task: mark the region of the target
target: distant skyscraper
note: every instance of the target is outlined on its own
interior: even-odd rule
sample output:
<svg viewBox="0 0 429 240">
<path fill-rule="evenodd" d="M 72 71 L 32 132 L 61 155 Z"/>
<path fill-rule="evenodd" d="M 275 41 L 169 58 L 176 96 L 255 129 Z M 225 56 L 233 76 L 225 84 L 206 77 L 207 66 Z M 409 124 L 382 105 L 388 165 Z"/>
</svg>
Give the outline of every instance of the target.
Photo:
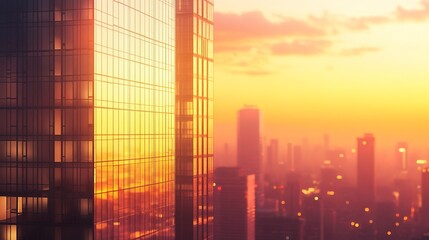
<svg viewBox="0 0 429 240">
<path fill-rule="evenodd" d="M 266 163 L 265 174 L 267 174 L 277 179 L 279 175 L 279 148 L 278 139 L 271 139 L 270 142 L 269 146 L 267 147 L 266 156 Z"/>
<path fill-rule="evenodd" d="M 400 142 L 398 143 L 397 143 L 395 151 L 395 156 L 397 168 L 398 173 L 405 172 L 409 171 L 408 170 L 408 144 L 405 142 Z"/>
<path fill-rule="evenodd" d="M 285 210 L 286 216 L 292 217 L 296 217 L 299 212 L 301 211 L 302 197 L 300 177 L 299 173 L 292 171 L 288 173 L 287 172 L 286 179 L 285 200 Z"/>
<path fill-rule="evenodd" d="M 303 158 L 302 155 L 302 147 L 300 146 L 296 146 L 296 144 L 293 148 L 293 170 L 299 172 L 301 172 Z"/>
<path fill-rule="evenodd" d="M 304 223 L 303 219 L 296 217 L 288 217 L 280 216 L 275 213 L 271 212 L 258 212 L 256 219 L 256 240 L 303 240 L 304 234 Z"/>
<path fill-rule="evenodd" d="M 426 168 L 422 170 L 422 178 L 421 193 L 422 203 L 421 212 L 422 218 L 425 223 L 428 223 L 425 225 L 429 226 L 429 168 Z"/>
<path fill-rule="evenodd" d="M 7 239 L 169 239 L 174 238 L 174 146 L 175 46 L 175 0 L 129 1 L 101 0 L 37 0 L 0 1 L 0 134 L 0 239 Z"/>
<path fill-rule="evenodd" d="M 364 137 L 357 139 L 357 179 L 358 195 L 360 203 L 366 207 L 373 206 L 375 198 L 375 140 L 372 134 L 365 134 Z"/>
<path fill-rule="evenodd" d="M 244 170 L 248 174 L 255 174 L 257 188 L 256 191 L 256 196 L 257 206 L 261 205 L 263 201 L 263 187 L 262 164 L 262 158 L 260 136 L 260 113 L 259 109 L 252 107 L 245 107 L 238 112 L 237 141 L 237 158 L 238 166 Z"/>
<path fill-rule="evenodd" d="M 260 113 L 259 109 L 252 107 L 245 107 L 238 112 L 238 119 L 237 150 L 237 158 L 238 166 L 245 170 L 248 174 L 260 174 L 262 166 L 261 155 L 260 130 Z"/>
<path fill-rule="evenodd" d="M 176 240 L 203 239 L 213 239 L 213 233 L 213 56 L 213 0 L 176 0 L 176 114 L 176 208 L 175 212 Z M 152 8 L 163 15 L 156 7 Z"/>
<path fill-rule="evenodd" d="M 216 169 L 215 174 L 215 210 L 215 240 L 250 240 L 255 239 L 255 175 L 247 175 L 242 169 L 235 167 L 222 167 Z"/>
</svg>

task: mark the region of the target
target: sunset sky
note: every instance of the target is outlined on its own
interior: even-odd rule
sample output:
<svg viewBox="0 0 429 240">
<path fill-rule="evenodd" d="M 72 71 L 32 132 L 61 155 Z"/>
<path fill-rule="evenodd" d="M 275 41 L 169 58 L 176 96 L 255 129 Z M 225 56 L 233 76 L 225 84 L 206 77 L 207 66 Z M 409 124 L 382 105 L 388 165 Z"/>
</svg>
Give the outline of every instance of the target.
<svg viewBox="0 0 429 240">
<path fill-rule="evenodd" d="M 363 0 L 359 1 L 351 0 L 217 0 L 215 18 L 215 117 L 216 147 L 218 151 L 224 143 L 235 144 L 236 111 L 246 104 L 255 105 L 263 112 L 263 135 L 265 139 L 274 138 L 298 143 L 306 136 L 313 142 L 321 141 L 324 133 L 330 133 L 334 145 L 355 144 L 356 138 L 366 132 L 373 132 L 381 146 L 392 147 L 399 140 L 408 141 L 411 148 L 416 147 L 424 151 L 429 150 L 429 0 Z"/>
</svg>

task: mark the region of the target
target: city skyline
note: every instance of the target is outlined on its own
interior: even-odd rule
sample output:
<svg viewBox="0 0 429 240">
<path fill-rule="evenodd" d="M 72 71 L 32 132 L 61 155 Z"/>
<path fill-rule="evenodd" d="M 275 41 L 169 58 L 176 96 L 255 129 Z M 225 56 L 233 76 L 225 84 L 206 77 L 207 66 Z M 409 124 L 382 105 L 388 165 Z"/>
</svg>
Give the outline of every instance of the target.
<svg viewBox="0 0 429 240">
<path fill-rule="evenodd" d="M 217 22 L 215 29 L 216 44 L 215 53 L 218 64 L 215 70 L 217 79 L 215 96 L 222 108 L 215 108 L 216 127 L 216 149 L 221 149 L 224 142 L 233 143 L 235 128 L 235 111 L 247 104 L 255 105 L 263 112 L 264 138 L 277 138 L 282 142 L 296 142 L 305 137 L 315 140 L 325 133 L 333 135 L 332 144 L 347 143 L 353 146 L 355 136 L 369 131 L 376 135 L 382 148 L 390 147 L 398 141 L 405 141 L 416 148 L 428 149 L 428 142 L 426 137 L 429 133 L 426 123 L 429 119 L 426 109 L 429 103 L 426 93 L 429 83 L 426 79 L 429 35 L 426 30 L 429 17 L 428 2 L 419 0 L 379 1 L 375 2 L 367 0 L 356 2 L 351 0 L 293 1 L 268 0 L 236 1 L 218 0 L 215 15 Z M 240 94 L 234 91 L 241 88 Z"/>
</svg>

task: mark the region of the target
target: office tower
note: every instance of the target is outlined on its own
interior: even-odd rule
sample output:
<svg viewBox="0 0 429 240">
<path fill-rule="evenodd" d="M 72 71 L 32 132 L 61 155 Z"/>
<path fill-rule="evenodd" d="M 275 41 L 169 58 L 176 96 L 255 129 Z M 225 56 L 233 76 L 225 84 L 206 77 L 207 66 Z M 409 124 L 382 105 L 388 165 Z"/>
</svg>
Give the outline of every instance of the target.
<svg viewBox="0 0 429 240">
<path fill-rule="evenodd" d="M 286 240 L 284 239 L 293 240 L 303 240 L 304 233 L 303 229 L 304 225 L 303 219 L 296 217 L 286 217 L 277 215 L 275 212 L 258 212 L 256 219 L 256 240 Z"/>
<path fill-rule="evenodd" d="M 264 182 L 262 174 L 262 159 L 260 137 L 260 110 L 254 107 L 247 106 L 238 112 L 237 154 L 238 167 L 242 168 L 247 174 L 255 174 L 256 182 L 256 206 L 258 207 L 263 205 L 263 196 L 264 192 L 263 188 Z"/>
<path fill-rule="evenodd" d="M 397 194 L 396 203 L 397 211 L 395 211 L 401 215 L 399 216 L 405 216 L 409 217 L 411 215 L 411 211 L 413 206 L 414 193 L 413 189 L 413 185 L 411 179 L 409 178 L 403 177 L 405 178 L 398 178 L 394 179 L 394 184 L 395 190 Z"/>
<path fill-rule="evenodd" d="M 279 148 L 278 139 L 271 139 L 266 151 L 266 163 L 265 174 L 270 176 L 273 179 L 278 180 L 280 172 L 279 165 Z"/>
<path fill-rule="evenodd" d="M 408 144 L 405 142 L 398 142 L 395 149 L 395 154 L 396 168 L 398 172 L 399 173 L 408 171 Z"/>
<path fill-rule="evenodd" d="M 338 190 L 339 184 L 338 185 L 339 180 L 337 178 L 338 174 L 337 169 L 330 165 L 326 165 L 321 168 L 321 180 L 319 188 L 320 188 L 321 194 L 325 195 L 327 192 L 334 191 L 334 192 Z"/>
<path fill-rule="evenodd" d="M 395 206 L 394 202 L 390 201 L 381 201 L 383 202 L 378 202 L 376 203 L 375 214 L 375 219 L 374 223 L 376 228 L 376 231 L 377 239 L 386 239 L 386 233 L 391 231 L 391 235 L 389 235 L 389 239 L 399 239 L 396 232 L 397 232 L 397 226 L 395 226 L 395 222 L 400 220 L 395 216 Z"/>
<path fill-rule="evenodd" d="M 175 62 L 175 4 L 173 0 L 132 1 L 98 0 L 43 0 L 35 1 L 0 1 L 0 78 L 0 219 L 0 235 L 2 239 L 131 239 L 140 238 L 161 239 L 174 237 L 174 162 L 175 134 L 174 130 Z"/>
<path fill-rule="evenodd" d="M 421 209 L 421 214 L 423 221 L 424 222 L 429 223 L 429 168 L 426 168 L 422 170 L 422 174 L 421 176 L 422 180 L 421 184 L 421 204 L 422 202 Z M 428 226 L 429 226 L 429 224 L 425 224 Z"/>
<path fill-rule="evenodd" d="M 261 155 L 260 132 L 260 112 L 258 108 L 248 106 L 238 111 L 238 119 L 237 150 L 237 158 L 238 166 L 244 169 L 247 173 L 252 174 L 260 174 L 262 166 Z"/>
<path fill-rule="evenodd" d="M 301 194 L 302 194 L 301 190 L 300 177 L 299 173 L 292 171 L 287 173 L 286 178 L 285 200 L 285 212 L 286 216 L 292 217 L 296 217 L 299 212 L 301 212 L 302 197 Z"/>
<path fill-rule="evenodd" d="M 215 228 L 215 239 L 220 240 L 250 240 L 255 239 L 255 175 L 247 175 L 242 169 L 235 167 L 220 167 L 215 170 L 215 195 L 214 212 L 215 220 L 214 224 Z"/>
<path fill-rule="evenodd" d="M 176 208 L 175 212 L 176 234 L 176 239 L 213 239 L 213 233 L 213 97 L 213 0 L 176 0 L 176 138 Z"/>
<path fill-rule="evenodd" d="M 303 158 L 302 155 L 302 147 L 300 146 L 295 145 L 293 148 L 293 170 L 299 172 L 301 172 Z"/>
<path fill-rule="evenodd" d="M 286 163 L 287 169 L 284 170 L 289 171 L 294 170 L 294 164 L 293 159 L 294 161 L 293 154 L 293 147 L 292 143 L 288 143 L 287 146 L 287 150 Z"/>
<path fill-rule="evenodd" d="M 357 193 L 361 206 L 359 207 L 370 207 L 374 204 L 375 194 L 375 140 L 372 134 L 366 134 L 362 137 L 357 139 Z"/>
</svg>

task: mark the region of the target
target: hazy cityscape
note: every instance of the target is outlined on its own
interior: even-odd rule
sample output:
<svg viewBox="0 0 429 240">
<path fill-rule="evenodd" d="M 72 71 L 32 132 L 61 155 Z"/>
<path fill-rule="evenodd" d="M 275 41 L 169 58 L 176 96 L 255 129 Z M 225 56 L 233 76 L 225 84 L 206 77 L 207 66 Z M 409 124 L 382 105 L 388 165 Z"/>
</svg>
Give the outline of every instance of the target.
<svg viewBox="0 0 429 240">
<path fill-rule="evenodd" d="M 429 185 L 429 171 L 427 167 L 427 152 L 414 149 L 405 142 L 399 142 L 391 148 L 391 153 L 383 153 L 385 159 L 377 159 L 377 137 L 369 132 L 354 137 L 355 145 L 349 146 L 336 146 L 331 144 L 331 136 L 327 134 L 320 136 L 321 143 L 310 144 L 311 139 L 305 138 L 299 143 L 286 142 L 282 143 L 277 139 L 267 139 L 263 142 L 261 112 L 257 107 L 247 106 L 237 112 L 237 140 L 233 147 L 225 143 L 222 151 L 215 156 L 225 161 L 216 161 L 215 178 L 215 229 L 225 229 L 218 232 L 220 239 L 237 239 L 243 235 L 247 239 L 424 239 L 428 226 L 429 191 L 425 191 Z M 377 164 L 377 161 L 389 162 L 389 165 Z M 234 225 L 232 229 L 225 227 Z"/>
<path fill-rule="evenodd" d="M 105 239 L 256 240 L 429 240 L 429 116 L 428 45 L 429 0 L 359 0 L 288 1 L 272 0 L 0 0 L 0 240 L 100 240 Z"/>
</svg>

